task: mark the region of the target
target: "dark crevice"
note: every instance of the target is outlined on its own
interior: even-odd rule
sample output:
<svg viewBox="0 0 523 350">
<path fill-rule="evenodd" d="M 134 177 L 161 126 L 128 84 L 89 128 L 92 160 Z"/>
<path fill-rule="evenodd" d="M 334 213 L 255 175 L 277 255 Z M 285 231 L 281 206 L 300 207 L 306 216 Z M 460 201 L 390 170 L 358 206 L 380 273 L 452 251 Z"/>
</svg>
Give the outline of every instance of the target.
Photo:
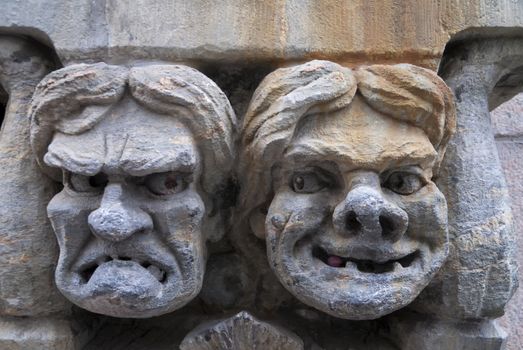
<svg viewBox="0 0 523 350">
<path fill-rule="evenodd" d="M 7 104 L 8 102 L 9 96 L 5 90 L 0 86 L 0 127 L 4 126 L 3 125 L 4 118 Z"/>
</svg>

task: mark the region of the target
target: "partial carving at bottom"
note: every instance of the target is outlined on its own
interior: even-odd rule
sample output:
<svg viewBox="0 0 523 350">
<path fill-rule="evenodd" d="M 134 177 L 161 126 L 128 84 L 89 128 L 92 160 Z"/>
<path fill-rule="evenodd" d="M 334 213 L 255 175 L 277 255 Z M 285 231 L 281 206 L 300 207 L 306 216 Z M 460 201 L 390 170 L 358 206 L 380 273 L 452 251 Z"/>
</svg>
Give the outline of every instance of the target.
<svg viewBox="0 0 523 350">
<path fill-rule="evenodd" d="M 243 311 L 230 318 L 201 325 L 186 336 L 180 346 L 180 350 L 215 350 L 219 349 L 228 350 L 255 349 L 267 349 L 296 350 L 304 348 L 303 341 L 296 335 L 280 327 L 258 320 L 248 313 Z"/>
</svg>

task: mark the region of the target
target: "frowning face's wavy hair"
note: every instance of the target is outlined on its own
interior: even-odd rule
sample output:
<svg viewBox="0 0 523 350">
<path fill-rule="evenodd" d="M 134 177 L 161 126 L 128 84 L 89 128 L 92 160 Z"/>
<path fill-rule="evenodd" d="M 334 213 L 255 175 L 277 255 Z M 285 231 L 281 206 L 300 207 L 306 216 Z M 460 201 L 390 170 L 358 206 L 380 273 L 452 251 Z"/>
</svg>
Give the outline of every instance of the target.
<svg viewBox="0 0 523 350">
<path fill-rule="evenodd" d="M 432 71 L 408 64 L 367 66 L 352 70 L 332 62 L 315 60 L 301 65 L 276 70 L 265 78 L 255 92 L 245 117 L 242 132 L 240 163 L 240 179 L 247 179 L 242 184 L 241 202 L 243 215 L 247 215 L 255 209 L 271 200 L 271 168 L 279 161 L 292 138 L 301 119 L 308 115 L 319 112 L 323 114 L 339 110 L 349 105 L 357 91 L 371 107 L 391 117 L 421 128 L 427 135 L 438 154 L 435 169 L 435 174 L 445 152 L 446 146 L 456 127 L 455 110 L 451 91 L 441 79 Z"/>
<path fill-rule="evenodd" d="M 122 98 L 126 91 L 145 108 L 174 117 L 184 123 L 192 133 L 201 152 L 203 160 L 202 187 L 207 193 L 212 194 L 219 190 L 230 176 L 235 156 L 235 149 L 234 145 L 237 123 L 233 110 L 226 96 L 216 84 L 206 76 L 194 69 L 183 65 L 152 65 L 129 68 L 98 63 L 73 65 L 51 73 L 37 86 L 30 107 L 31 128 L 30 133 L 31 146 L 42 169 L 57 181 L 61 180 L 61 170 L 45 165 L 43 158 L 55 132 L 74 135 L 82 133 L 90 129 L 107 116 L 112 106 Z"/>
</svg>

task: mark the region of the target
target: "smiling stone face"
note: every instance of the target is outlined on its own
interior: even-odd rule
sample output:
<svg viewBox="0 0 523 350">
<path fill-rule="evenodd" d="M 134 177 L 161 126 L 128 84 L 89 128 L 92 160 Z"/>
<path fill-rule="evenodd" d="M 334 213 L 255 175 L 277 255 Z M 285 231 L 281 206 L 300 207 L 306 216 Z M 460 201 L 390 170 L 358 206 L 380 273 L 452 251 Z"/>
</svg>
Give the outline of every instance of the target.
<svg viewBox="0 0 523 350">
<path fill-rule="evenodd" d="M 116 317 L 151 317 L 176 310 L 191 301 L 201 291 L 206 263 L 206 241 L 219 239 L 225 230 L 222 226 L 226 208 L 220 191 L 231 175 L 235 118 L 227 98 L 212 81 L 192 68 L 176 65 L 153 65 L 132 68 L 96 64 L 70 66 L 50 74 L 39 84 L 33 97 L 31 113 L 31 143 L 40 165 L 44 171 L 63 183 L 63 190 L 48 203 L 47 211 L 60 247 L 60 254 L 55 276 L 57 286 L 70 301 L 87 310 Z"/>
<path fill-rule="evenodd" d="M 287 289 L 304 302 L 335 316 L 353 319 L 366 319 L 379 317 L 409 304 L 429 282 L 441 266 L 447 254 L 447 209 L 444 197 L 431 180 L 436 151 L 422 130 L 379 113 L 368 106 L 357 94 L 350 106 L 329 116 L 315 115 L 305 118 L 285 153 L 281 168 L 275 177 L 275 195 L 268 211 L 266 225 L 268 258 L 273 269 Z"/>
<path fill-rule="evenodd" d="M 445 261 L 448 251 L 447 208 L 444 196 L 432 181 L 444 153 L 446 144 L 455 127 L 455 114 L 449 89 L 433 72 L 409 65 L 363 67 L 353 71 L 328 61 L 312 61 L 303 65 L 280 69 L 268 75 L 255 92 L 244 121 L 240 173 L 246 180 L 242 185 L 241 201 L 244 207 L 246 224 L 257 237 L 265 239 L 269 265 L 285 288 L 303 302 L 336 317 L 358 320 L 378 318 L 410 304 L 428 284 Z"/>
</svg>

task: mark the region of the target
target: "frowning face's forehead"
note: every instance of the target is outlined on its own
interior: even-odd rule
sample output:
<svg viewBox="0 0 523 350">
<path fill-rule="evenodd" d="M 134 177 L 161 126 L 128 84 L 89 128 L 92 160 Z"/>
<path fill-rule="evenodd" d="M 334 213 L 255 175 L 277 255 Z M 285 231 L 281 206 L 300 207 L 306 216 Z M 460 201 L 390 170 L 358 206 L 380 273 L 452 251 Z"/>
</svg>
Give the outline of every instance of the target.
<svg viewBox="0 0 523 350">
<path fill-rule="evenodd" d="M 163 115 L 152 112 L 142 107 L 130 99 L 126 99 L 125 103 L 120 103 L 111 110 L 107 116 L 90 130 L 77 135 L 69 135 L 58 132 L 56 133 L 44 159 L 48 165 L 84 175 L 94 175 L 100 172 L 111 174 L 124 174 L 134 176 L 143 176 L 148 174 L 169 171 L 175 171 L 194 172 L 198 166 L 199 156 L 192 134 L 185 125 L 172 116 Z"/>
</svg>

